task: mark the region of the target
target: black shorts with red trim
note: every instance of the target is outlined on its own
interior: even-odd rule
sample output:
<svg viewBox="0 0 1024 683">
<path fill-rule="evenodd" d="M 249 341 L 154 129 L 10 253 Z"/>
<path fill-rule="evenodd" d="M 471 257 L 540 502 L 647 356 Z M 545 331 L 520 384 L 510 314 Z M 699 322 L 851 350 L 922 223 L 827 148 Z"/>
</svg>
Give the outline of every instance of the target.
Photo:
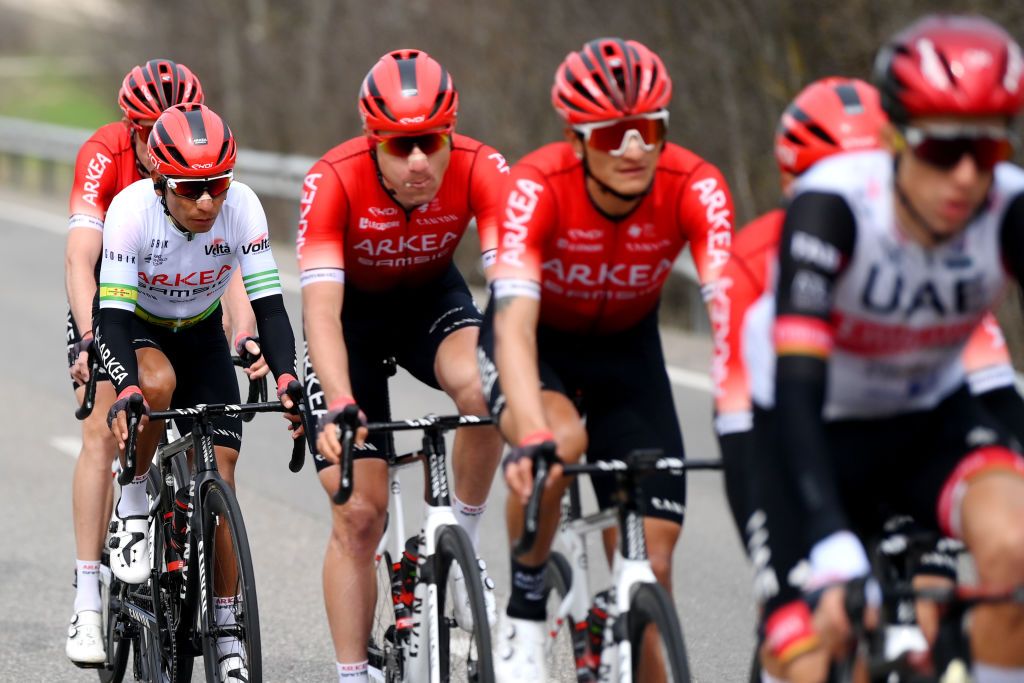
<svg viewBox="0 0 1024 683">
<path fill-rule="evenodd" d="M 660 448 L 667 457 L 684 458 L 684 447 L 659 335 L 657 311 L 653 312 L 629 330 L 605 335 L 587 335 L 563 332 L 542 326 L 537 329 L 538 367 L 543 389 L 560 393 L 573 400 L 585 418 L 589 444 L 586 457 L 589 462 L 623 458 L 634 449 Z M 681 524 L 685 515 L 686 491 L 686 474 L 659 474 L 643 479 L 641 485 L 644 514 Z M 494 358 L 493 302 L 485 314 L 480 334 L 478 359 L 489 409 L 495 417 L 500 416 L 506 401 L 501 389 Z M 600 509 L 612 508 L 613 483 L 606 478 L 592 478 Z"/>
</svg>

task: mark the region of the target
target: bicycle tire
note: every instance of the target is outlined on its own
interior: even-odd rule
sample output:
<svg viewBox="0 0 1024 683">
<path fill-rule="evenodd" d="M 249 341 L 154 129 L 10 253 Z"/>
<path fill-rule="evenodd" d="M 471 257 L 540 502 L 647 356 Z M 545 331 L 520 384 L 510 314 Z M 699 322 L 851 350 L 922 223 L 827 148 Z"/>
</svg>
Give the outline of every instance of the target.
<svg viewBox="0 0 1024 683">
<path fill-rule="evenodd" d="M 100 593 L 105 650 L 107 657 L 103 667 L 98 670 L 98 676 L 101 683 L 120 683 L 123 679 L 129 658 L 131 642 L 127 637 L 122 637 L 115 632 L 119 613 L 111 608 L 111 598 L 120 594 L 122 584 L 111 572 L 109 566 L 109 551 L 105 542 L 101 557 L 100 580 Z"/>
<path fill-rule="evenodd" d="M 494 683 L 493 658 L 491 638 L 478 563 L 470 539 L 463 528 L 453 525 L 440 527 L 437 533 L 437 543 L 434 558 L 434 571 L 437 582 L 438 618 L 435 632 L 438 639 L 442 680 L 455 682 Z M 470 598 L 470 608 L 476 626 L 470 634 L 460 628 L 453 617 L 454 605 L 447 594 L 449 572 L 453 564 L 457 564 L 462 572 Z M 424 605 L 423 615 L 428 614 Z"/>
<path fill-rule="evenodd" d="M 188 486 L 188 473 L 174 460 L 172 466 L 173 477 L 171 486 L 163 481 L 158 467 L 154 464 L 151 469 L 150 480 L 152 485 L 161 487 L 160 504 L 153 514 L 152 555 L 153 565 L 149 585 L 152 608 L 157 622 L 157 634 L 147 633 L 143 637 L 149 637 L 149 646 L 159 652 L 157 663 L 160 678 L 173 683 L 189 683 L 192 678 L 194 653 L 187 642 L 188 626 L 191 620 L 183 615 L 186 611 L 181 602 L 179 587 L 180 575 L 166 572 L 167 542 L 163 521 L 165 514 L 172 512 L 175 490 L 179 486 Z"/>
<path fill-rule="evenodd" d="M 558 622 L 555 614 L 563 599 L 567 595 L 572 584 L 572 570 L 569 562 L 563 554 L 552 550 L 547 563 L 545 578 L 545 591 L 548 596 L 547 609 L 548 618 L 546 631 L 552 639 L 547 642 L 546 660 L 549 677 L 553 679 L 563 677 L 567 672 L 572 676 L 572 680 L 578 680 L 575 644 L 577 638 L 586 639 L 587 633 L 576 634 L 576 625 L 571 615 L 566 615 L 565 622 Z M 571 664 L 566 670 L 566 662 Z"/>
<path fill-rule="evenodd" d="M 262 682 L 262 670 L 258 604 L 252 559 L 241 511 L 233 491 L 222 480 L 214 479 L 205 483 L 201 492 L 203 516 L 200 529 L 207 591 L 205 609 L 199 609 L 201 622 L 200 637 L 207 680 L 219 680 L 219 659 L 216 640 L 223 629 L 216 624 L 215 611 L 216 586 L 225 581 L 234 585 L 233 594 L 237 599 L 232 606 L 236 624 L 232 631 L 241 643 L 250 683 Z M 226 567 L 217 558 L 218 541 L 215 534 L 222 527 L 229 536 L 227 552 L 232 556 L 231 566 Z M 196 600 L 203 600 L 199 594 Z"/>
<path fill-rule="evenodd" d="M 647 626 L 653 626 L 657 631 L 662 658 L 667 665 L 667 673 L 673 683 L 689 683 L 691 679 L 682 631 L 673 602 L 663 587 L 655 583 L 643 583 L 638 586 L 631 597 L 627 623 L 629 641 L 631 646 L 632 676 L 633 680 L 640 680 L 640 663 L 646 659 L 640 655 Z"/>
<path fill-rule="evenodd" d="M 402 681 L 401 658 L 398 654 L 399 645 L 396 644 L 396 619 L 395 608 L 392 598 L 393 565 L 390 554 L 386 549 L 376 563 L 377 593 L 372 621 L 368 653 L 369 666 L 380 670 L 386 683 Z"/>
</svg>

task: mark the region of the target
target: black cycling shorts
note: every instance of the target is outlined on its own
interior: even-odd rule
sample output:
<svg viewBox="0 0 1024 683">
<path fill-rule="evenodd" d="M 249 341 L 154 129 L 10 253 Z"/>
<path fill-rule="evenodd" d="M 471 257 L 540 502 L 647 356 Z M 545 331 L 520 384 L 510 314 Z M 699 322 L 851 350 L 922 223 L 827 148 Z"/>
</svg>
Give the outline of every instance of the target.
<svg viewBox="0 0 1024 683">
<path fill-rule="evenodd" d="M 160 350 L 168 359 L 175 373 L 176 386 L 171 401 L 171 408 L 184 408 L 202 404 L 240 404 L 240 392 L 231 352 L 223 330 L 221 308 L 217 307 L 215 312 L 193 326 L 176 331 L 148 323 L 136 317 L 132 318 L 132 345 L 134 349 L 153 348 Z M 242 438 L 242 418 L 237 416 L 218 416 L 212 420 L 214 445 L 240 450 Z M 193 419 L 179 418 L 174 422 L 183 436 L 191 431 Z"/>
<path fill-rule="evenodd" d="M 453 265 L 434 282 L 411 289 L 402 289 L 379 293 L 366 293 L 346 284 L 342 312 L 342 326 L 349 362 L 350 381 L 355 399 L 370 422 L 391 420 L 388 396 L 388 372 L 385 361 L 391 357 L 417 379 L 435 389 L 440 389 L 434 370 L 435 357 L 442 342 L 453 332 L 466 327 L 479 327 L 481 315 L 461 274 Z M 328 410 L 320 384 L 312 367 L 307 348 L 303 362 L 306 389 L 311 411 L 316 420 Z M 359 451 L 355 457 L 386 457 L 390 441 L 386 433 L 369 436 L 367 448 Z M 331 465 L 317 453 L 313 458 L 318 471 Z"/>
<path fill-rule="evenodd" d="M 589 444 L 586 459 L 591 462 L 623 458 L 634 449 L 660 448 L 667 457 L 684 457 L 684 446 L 662 350 L 656 310 L 634 326 L 622 332 L 604 335 L 571 334 L 540 326 L 537 331 L 539 373 L 543 389 L 558 392 L 573 400 L 585 418 Z M 686 494 L 686 474 L 656 473 L 641 482 L 643 514 L 682 524 L 685 512 Z M 493 302 L 485 314 L 480 334 L 478 359 L 490 413 L 497 419 L 505 405 L 494 360 Z M 594 477 L 592 482 L 601 509 L 612 507 L 613 483 L 606 477 Z"/>
<path fill-rule="evenodd" d="M 67 314 L 66 327 L 66 338 L 68 365 L 69 370 L 73 366 L 76 359 L 73 353 L 73 346 L 82 339 L 70 309 Z M 97 371 L 97 382 L 104 381 L 109 381 L 109 377 L 103 365 L 99 363 Z M 82 384 L 73 379 L 71 379 L 73 387 L 76 391 Z"/>
</svg>

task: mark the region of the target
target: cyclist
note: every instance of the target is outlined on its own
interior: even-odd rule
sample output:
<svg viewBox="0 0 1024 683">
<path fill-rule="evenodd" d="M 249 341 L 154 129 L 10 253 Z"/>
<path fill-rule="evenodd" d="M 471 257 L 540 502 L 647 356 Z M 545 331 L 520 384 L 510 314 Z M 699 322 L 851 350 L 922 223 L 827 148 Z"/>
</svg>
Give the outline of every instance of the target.
<svg viewBox="0 0 1024 683">
<path fill-rule="evenodd" d="M 231 178 L 236 156 L 235 139 L 223 119 L 203 105 L 195 103 L 171 106 L 158 118 L 148 139 L 152 179 L 138 181 L 121 192 L 110 205 L 104 226 L 96 346 L 118 394 L 106 417 L 119 449 L 123 449 L 127 434 L 126 405 L 131 395 L 142 394 L 147 408 L 165 409 L 173 402 L 179 405 L 239 402 L 239 391 L 221 323 L 220 299 L 238 267 L 254 311 L 268 364 L 277 379 L 278 395 L 287 408 L 293 405 L 283 389 L 295 376 L 294 339 L 284 306 L 277 269 L 271 252 L 265 215 L 253 190 Z M 122 488 L 109 545 L 111 570 L 126 583 L 139 584 L 149 577 L 147 471 L 162 430 L 147 428 L 147 417 L 142 418 L 137 451 L 137 477 Z M 220 474 L 232 487 L 242 432 L 239 416 L 215 419 L 213 439 Z M 218 641 L 221 680 L 246 680 L 244 657 L 236 637 Z M 217 623 L 232 624 L 234 596 L 215 581 L 214 589 Z M 189 430 L 191 421 L 182 421 L 178 429 Z"/>
<path fill-rule="evenodd" d="M 132 182 L 150 176 L 145 144 L 153 122 L 167 106 L 184 102 L 203 102 L 203 93 L 199 79 L 185 66 L 169 60 L 156 59 L 132 68 L 123 80 L 118 96 L 123 120 L 100 127 L 83 145 L 78 152 L 70 201 L 69 229 L 66 250 L 66 286 L 69 305 L 67 320 L 67 342 L 70 372 L 79 402 L 85 393 L 82 384 L 88 379 L 88 349 L 93 339 L 93 304 L 97 286 L 104 216 L 113 197 Z M 112 493 L 110 465 L 116 451 L 113 439 L 103 420 L 115 397 L 104 371 L 99 372 L 94 413 L 82 423 L 82 446 L 73 475 L 73 514 L 76 542 L 76 597 L 66 645 L 66 655 L 77 664 L 102 664 L 105 660 L 101 623 L 99 580 L 101 548 L 110 514 Z"/>
<path fill-rule="evenodd" d="M 452 263 L 453 253 L 471 217 L 476 218 L 486 272 L 493 260 L 498 219 L 498 192 L 508 170 L 503 157 L 490 146 L 454 132 L 459 97 L 448 72 L 425 52 L 406 49 L 387 53 L 372 67 L 362 83 L 359 106 L 364 132 L 327 152 L 306 175 L 297 239 L 308 355 L 305 364 L 307 394 L 321 418 L 316 462 L 320 480 L 329 494 L 337 490 L 340 447 L 335 429 L 323 429 L 343 408 L 357 402 L 368 419 L 387 419 L 387 376 L 382 360 L 392 357 L 422 383 L 446 391 L 462 414 L 483 414 L 486 410 L 475 362 L 475 349 L 481 316 L 460 273 Z M 332 530 L 324 560 L 324 592 L 340 680 L 366 680 L 367 644 L 375 595 L 374 552 L 384 527 L 388 503 L 384 438 L 371 437 L 356 462 L 355 492 L 348 504 L 332 507 Z M 455 488 L 453 511 L 477 549 L 479 522 L 500 455 L 501 442 L 496 430 L 463 430 L 456 433 L 453 456 Z M 466 598 L 456 598 L 457 619 L 461 628 L 473 628 Z M 488 602 L 493 603 L 490 580 L 481 564 Z M 456 577 L 454 588 L 465 596 L 464 581 Z"/>
<path fill-rule="evenodd" d="M 760 517 L 751 518 L 756 493 L 748 488 L 757 485 L 749 479 L 753 421 L 746 356 L 756 356 L 756 349 L 748 349 L 743 342 L 746 314 L 767 288 L 785 214 L 781 208 L 772 210 L 740 229 L 734 239 L 729 261 L 724 268 L 711 307 L 713 319 L 717 320 L 713 372 L 715 383 L 715 427 L 724 460 L 728 498 L 735 522 L 753 559 L 760 557 L 756 551 Z M 788 197 L 795 179 L 820 160 L 845 151 L 880 149 L 882 128 L 887 120 L 877 90 L 862 80 L 830 77 L 815 82 L 803 89 L 783 113 L 776 132 L 775 149 L 783 195 Z M 985 403 L 987 409 L 1011 429 L 1024 427 L 1021 398 L 1014 388 L 1014 373 L 1003 335 L 993 315 L 987 314 L 970 339 L 961 357 L 971 391 Z M 918 567 L 917 574 L 955 578 L 946 554 L 927 553 L 928 562 Z M 934 619 L 922 618 L 922 629 L 930 635 L 934 631 Z"/>
<path fill-rule="evenodd" d="M 1019 278 L 1024 266 L 1024 248 L 1019 239 L 1024 218 L 1024 171 L 1005 162 L 1013 152 L 1008 125 L 1024 103 L 1024 64 L 1019 47 L 1002 28 L 982 17 L 926 16 L 895 36 L 876 60 L 876 78 L 889 122 L 882 131 L 888 150 L 844 154 L 820 162 L 796 181 L 779 242 L 776 285 L 748 311 L 746 337 L 758 457 L 752 460 L 766 519 L 761 552 L 767 560 L 758 586 L 766 603 L 766 639 L 789 680 L 823 680 L 827 651 L 848 636 L 841 582 L 867 574 L 870 566 L 858 535 L 881 529 L 880 510 L 894 510 L 964 541 L 974 556 L 982 585 L 997 587 L 1024 583 L 1024 464 L 1013 438 L 967 389 L 961 351 L 1002 290 L 1007 270 Z M 1024 680 L 1024 621 L 1017 606 L 978 607 L 970 625 L 977 682 Z M 824 588 L 814 622 L 796 587 L 783 580 L 801 557 L 810 557 L 809 589 Z M 749 349 L 759 349 L 775 356 L 754 361 Z"/>
<path fill-rule="evenodd" d="M 511 491 L 507 508 L 509 536 L 516 537 L 522 532 L 523 505 L 532 485 L 531 457 L 541 443 L 554 442 L 561 460 L 577 461 L 586 449 L 590 460 L 620 457 L 635 448 L 662 448 L 667 456 L 683 457 L 683 445 L 657 327 L 658 300 L 673 263 L 687 241 L 703 284 L 712 283 L 726 260 L 732 232 L 733 207 L 729 190 L 719 170 L 688 150 L 665 141 L 672 82 L 659 56 L 639 42 L 609 38 L 593 40 L 568 55 L 556 71 L 551 100 L 566 124 L 566 140 L 540 148 L 514 165 L 507 190 L 491 299 L 481 331 L 480 364 L 490 408 L 512 450 L 505 463 L 505 476 Z M 559 500 L 566 482 L 556 480 L 544 497 L 535 549 L 511 562 L 512 588 L 495 666 L 500 680 L 546 680 L 543 657 L 545 563 L 559 517 Z M 653 476 L 643 481 L 646 508 L 645 529 L 651 563 L 659 582 L 671 590 L 671 556 L 682 528 L 685 501 L 684 476 Z M 609 486 L 597 479 L 595 488 L 601 508 L 611 506 Z M 610 557 L 616 539 L 606 532 L 605 543 Z"/>
</svg>

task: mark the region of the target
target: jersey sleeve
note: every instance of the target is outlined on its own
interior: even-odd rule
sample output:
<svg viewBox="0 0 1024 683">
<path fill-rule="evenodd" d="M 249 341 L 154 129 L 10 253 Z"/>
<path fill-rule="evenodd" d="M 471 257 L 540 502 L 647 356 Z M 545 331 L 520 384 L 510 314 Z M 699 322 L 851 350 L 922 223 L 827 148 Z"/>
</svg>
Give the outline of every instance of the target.
<svg viewBox="0 0 1024 683">
<path fill-rule="evenodd" d="M 246 187 L 238 189 L 244 192 L 243 209 L 239 214 L 242 222 L 238 234 L 238 243 L 233 247 L 238 257 L 246 293 L 251 302 L 269 296 L 282 294 L 280 275 L 270 246 L 269 231 L 264 210 L 258 198 L 252 190 Z"/>
<path fill-rule="evenodd" d="M 749 431 L 752 427 L 752 410 L 749 380 L 742 353 L 743 323 L 747 309 L 761 296 L 762 291 L 749 271 L 749 266 L 741 256 L 733 254 L 723 270 L 709 304 L 710 315 L 713 331 L 714 350 L 712 364 L 712 378 L 714 382 L 715 416 L 714 425 L 717 434 L 722 435 Z"/>
<path fill-rule="evenodd" d="M 322 281 L 344 282 L 344 245 L 345 229 L 348 218 L 349 202 L 344 186 L 335 169 L 329 164 L 320 159 L 311 169 L 304 179 L 300 207 L 300 213 L 296 241 L 296 252 L 299 265 L 301 286 Z"/>
<path fill-rule="evenodd" d="M 707 286 L 717 280 L 728 258 L 733 232 L 734 208 L 730 190 L 720 171 L 713 164 L 702 163 L 686 182 L 680 193 L 678 214 L 682 235 L 690 244 L 690 250 L 702 285 Z M 705 287 L 705 297 L 709 295 Z"/>
<path fill-rule="evenodd" d="M 125 310 L 130 313 L 135 312 L 138 296 L 138 259 L 141 246 L 142 230 L 138 216 L 132 215 L 125 205 L 115 201 L 107 214 L 103 236 L 103 251 L 101 262 L 99 288 L 99 301 L 100 309 L 109 308 Z"/>
<path fill-rule="evenodd" d="M 102 231 L 107 210 L 119 189 L 118 175 L 113 153 L 108 146 L 94 135 L 81 146 L 76 159 L 74 175 L 69 204 L 69 229 L 84 227 Z"/>
<path fill-rule="evenodd" d="M 550 234 L 555 229 L 556 215 L 556 201 L 551 187 L 540 172 L 531 166 L 517 165 L 512 170 L 499 206 L 503 219 L 498 228 L 498 252 L 493 276 L 495 297 L 514 296 L 525 296 L 540 299 L 541 267 L 544 247 Z"/>
<path fill-rule="evenodd" d="M 476 154 L 470 179 L 470 205 L 475 218 L 480 242 L 483 267 L 487 268 L 494 264 L 497 256 L 498 228 L 500 221 L 500 209 L 505 183 L 510 175 L 510 169 L 503 155 L 487 145 L 482 145 Z"/>
<path fill-rule="evenodd" d="M 809 192 L 797 196 L 787 211 L 779 250 L 776 316 L 773 334 L 777 359 L 775 407 L 779 426 L 780 452 L 797 481 L 794 490 L 799 491 L 801 511 L 808 521 L 809 540 L 813 542 L 847 527 L 836 480 L 828 455 L 822 415 L 826 397 L 828 360 L 834 336 L 830 321 L 836 283 L 853 252 L 856 230 L 855 219 L 845 199 L 832 193 Z"/>
</svg>

